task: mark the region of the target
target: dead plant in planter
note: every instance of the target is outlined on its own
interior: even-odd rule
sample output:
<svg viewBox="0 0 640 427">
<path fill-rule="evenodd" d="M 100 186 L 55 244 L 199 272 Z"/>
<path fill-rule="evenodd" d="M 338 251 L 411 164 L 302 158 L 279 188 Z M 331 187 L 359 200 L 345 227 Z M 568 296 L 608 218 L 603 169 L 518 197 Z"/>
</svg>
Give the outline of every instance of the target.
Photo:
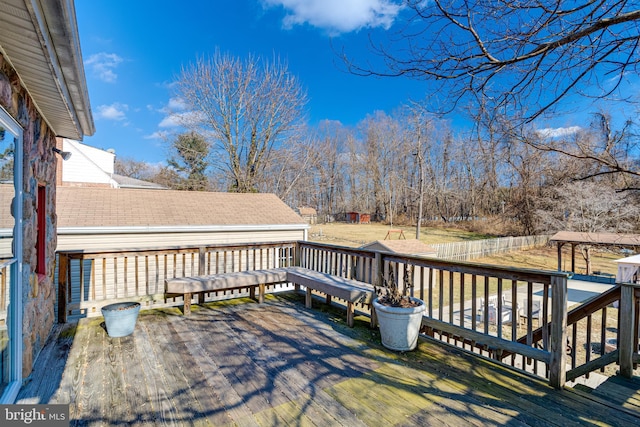
<svg viewBox="0 0 640 427">
<path fill-rule="evenodd" d="M 413 266 L 407 266 L 404 270 L 404 289 L 401 290 L 395 278 L 393 267 L 389 265 L 388 281 L 386 277 L 383 280 L 383 286 L 380 287 L 376 286 L 374 288 L 380 304 L 393 307 L 402 307 L 407 308 L 420 306 L 423 302 L 410 298 L 410 290 L 414 287 L 412 278 L 413 276 Z"/>
</svg>

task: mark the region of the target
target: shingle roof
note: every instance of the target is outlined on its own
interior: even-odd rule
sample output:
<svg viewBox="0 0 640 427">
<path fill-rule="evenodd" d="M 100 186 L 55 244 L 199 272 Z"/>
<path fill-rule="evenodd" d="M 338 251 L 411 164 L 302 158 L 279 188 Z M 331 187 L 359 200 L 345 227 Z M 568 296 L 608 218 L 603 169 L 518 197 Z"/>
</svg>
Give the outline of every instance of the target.
<svg viewBox="0 0 640 427">
<path fill-rule="evenodd" d="M 75 187 L 58 187 L 57 192 L 58 227 L 103 226 L 181 226 L 307 224 L 304 220 L 274 194 L 248 194 L 135 189 L 118 189 Z"/>
<path fill-rule="evenodd" d="M 298 207 L 298 211 L 300 214 L 301 215 L 316 215 L 317 213 L 316 209 L 311 207 Z"/>
<path fill-rule="evenodd" d="M 274 194 L 248 194 L 136 189 L 122 189 L 79 187 L 57 187 L 57 215 L 58 227 L 106 227 L 165 226 L 254 225 L 307 225 L 304 220 Z M 12 227 L 9 207 L 13 194 L 13 185 L 0 185 L 0 228 Z"/>
<path fill-rule="evenodd" d="M 400 239 L 396 240 L 378 240 L 362 246 L 362 248 L 377 247 L 381 247 L 390 252 L 409 254 L 418 254 L 437 253 L 437 250 L 416 239 Z"/>
</svg>

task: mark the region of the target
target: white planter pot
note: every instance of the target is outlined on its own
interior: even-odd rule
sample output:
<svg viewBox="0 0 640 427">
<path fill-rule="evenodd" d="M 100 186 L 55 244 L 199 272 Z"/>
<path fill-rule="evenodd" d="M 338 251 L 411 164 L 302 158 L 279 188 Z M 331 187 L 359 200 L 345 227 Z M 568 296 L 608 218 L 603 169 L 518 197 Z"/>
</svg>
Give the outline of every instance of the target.
<svg viewBox="0 0 640 427">
<path fill-rule="evenodd" d="M 423 301 L 417 298 L 410 299 L 422 303 L 416 307 L 407 308 L 387 306 L 379 303 L 377 298 L 373 301 L 373 305 L 376 312 L 380 329 L 382 344 L 389 349 L 399 351 L 406 351 L 413 350 L 416 346 L 423 315 L 426 307 Z"/>
</svg>

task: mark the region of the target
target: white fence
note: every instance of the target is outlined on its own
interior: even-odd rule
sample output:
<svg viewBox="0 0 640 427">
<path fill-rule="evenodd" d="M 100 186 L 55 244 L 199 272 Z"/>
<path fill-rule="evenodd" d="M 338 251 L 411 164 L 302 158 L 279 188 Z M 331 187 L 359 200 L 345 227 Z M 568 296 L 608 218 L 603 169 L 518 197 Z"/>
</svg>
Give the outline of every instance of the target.
<svg viewBox="0 0 640 427">
<path fill-rule="evenodd" d="M 443 259 L 459 261 L 466 261 L 499 253 L 504 253 L 516 250 L 528 249 L 529 248 L 546 245 L 550 239 L 550 235 L 541 235 L 537 236 L 525 236 L 478 240 L 457 242 L 429 245 L 437 250 L 437 257 Z"/>
</svg>

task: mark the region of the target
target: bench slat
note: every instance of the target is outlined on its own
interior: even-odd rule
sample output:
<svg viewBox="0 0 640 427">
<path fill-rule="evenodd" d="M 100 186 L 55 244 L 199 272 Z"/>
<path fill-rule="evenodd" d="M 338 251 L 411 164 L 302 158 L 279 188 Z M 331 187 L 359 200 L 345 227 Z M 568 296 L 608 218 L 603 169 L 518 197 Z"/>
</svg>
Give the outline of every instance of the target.
<svg viewBox="0 0 640 427">
<path fill-rule="evenodd" d="M 354 280 L 315 271 L 299 267 L 289 267 L 287 270 L 287 281 L 301 285 L 350 302 L 368 304 L 371 302 L 374 291 L 373 286 Z"/>
<path fill-rule="evenodd" d="M 311 308 L 311 289 L 313 289 L 326 294 L 328 304 L 333 296 L 347 301 L 347 324 L 350 328 L 354 326 L 354 321 L 355 303 L 371 304 L 375 292 L 374 287 L 366 283 L 315 271 L 300 267 L 289 267 L 287 270 L 287 278 L 289 282 L 301 285 L 307 288 L 305 303 L 308 308 Z M 371 327 L 375 329 L 377 322 L 375 312 L 372 305 L 371 306 Z"/>
</svg>

